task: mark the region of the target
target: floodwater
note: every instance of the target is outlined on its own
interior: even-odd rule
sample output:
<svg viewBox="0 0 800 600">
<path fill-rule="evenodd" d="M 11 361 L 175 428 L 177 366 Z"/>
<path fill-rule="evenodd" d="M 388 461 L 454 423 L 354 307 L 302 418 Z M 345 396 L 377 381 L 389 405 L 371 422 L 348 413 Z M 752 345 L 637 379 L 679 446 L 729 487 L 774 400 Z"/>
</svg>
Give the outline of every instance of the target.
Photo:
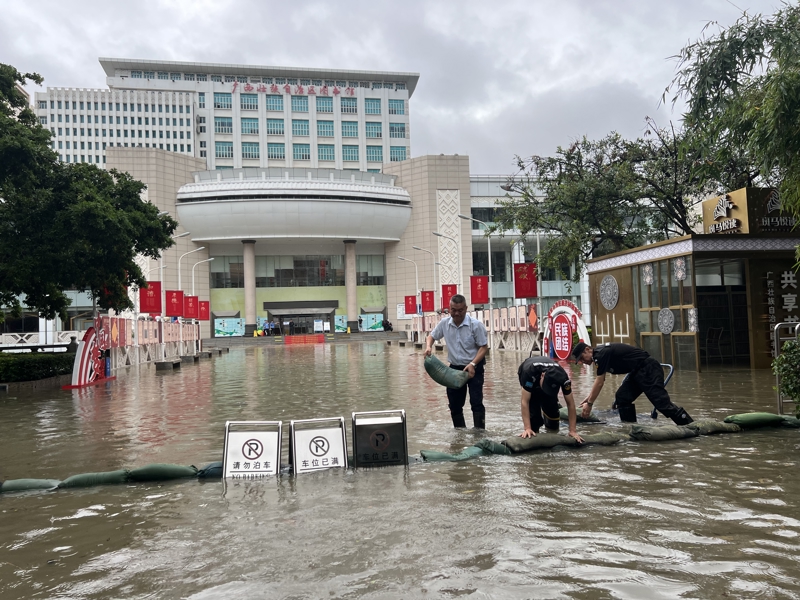
<svg viewBox="0 0 800 600">
<path fill-rule="evenodd" d="M 636 443 L 510 456 L 488 456 L 461 463 L 428 463 L 379 469 L 335 470 L 224 486 L 220 480 L 123 485 L 0 495 L 0 598 L 19 598 L 450 598 L 547 599 L 800 598 L 797 567 L 800 556 L 800 480 L 797 476 L 800 430 L 776 429 L 657 443 Z M 166 374 L 148 366 L 122 373 L 115 382 L 81 391 L 13 392 L 0 396 L 0 478 L 64 478 L 73 474 L 135 467 L 161 461 L 199 466 L 221 459 L 225 420 L 284 420 L 344 416 L 349 427 L 350 412 L 402 408 L 407 411 L 410 454 L 426 449 L 457 452 L 485 436 L 499 441 L 522 430 L 516 370 L 522 355 L 498 352 L 487 365 L 487 432 L 452 430 L 443 390 L 424 375 L 421 352 L 369 343 L 243 349 Z M 728 369 L 710 374 L 678 373 L 668 385 L 674 399 L 696 417 L 720 418 L 736 412 L 775 409 L 770 373 Z M 575 396 L 582 399 L 593 381 L 588 367 L 574 367 Z M 610 376 L 597 407 L 608 407 L 619 379 Z M 616 424 L 581 426 L 583 433 Z M 649 411 L 649 402 L 639 399 L 639 413 Z"/>
</svg>

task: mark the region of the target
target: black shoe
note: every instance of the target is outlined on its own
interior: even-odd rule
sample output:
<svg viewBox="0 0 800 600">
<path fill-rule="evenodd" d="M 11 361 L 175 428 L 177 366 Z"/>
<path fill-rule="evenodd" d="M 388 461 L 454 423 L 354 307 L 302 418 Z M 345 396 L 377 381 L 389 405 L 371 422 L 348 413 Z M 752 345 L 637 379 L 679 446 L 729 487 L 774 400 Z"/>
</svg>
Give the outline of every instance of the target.
<svg viewBox="0 0 800 600">
<path fill-rule="evenodd" d="M 465 419 L 463 412 L 459 413 L 455 413 L 451 412 L 451 416 L 454 428 L 466 428 L 466 424 Z"/>
<path fill-rule="evenodd" d="M 473 417 L 474 427 L 477 429 L 485 429 L 485 413 L 477 413 L 473 412 Z"/>
<path fill-rule="evenodd" d="M 678 412 L 675 416 L 671 417 L 676 425 L 687 425 L 693 422 L 693 419 L 689 416 L 687 412 L 681 408 L 679 408 Z"/>
</svg>

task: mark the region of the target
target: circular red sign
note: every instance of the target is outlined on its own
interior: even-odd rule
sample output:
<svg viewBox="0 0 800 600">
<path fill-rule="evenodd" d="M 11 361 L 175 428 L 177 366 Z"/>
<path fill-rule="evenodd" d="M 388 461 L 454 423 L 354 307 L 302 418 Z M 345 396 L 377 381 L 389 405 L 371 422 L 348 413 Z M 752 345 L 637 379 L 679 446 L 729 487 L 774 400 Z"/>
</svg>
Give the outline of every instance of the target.
<svg viewBox="0 0 800 600">
<path fill-rule="evenodd" d="M 572 330 L 570 320 L 567 315 L 562 313 L 555 316 L 553 320 L 552 337 L 554 353 L 559 360 L 566 360 L 569 356 L 571 348 L 572 334 Z"/>
</svg>

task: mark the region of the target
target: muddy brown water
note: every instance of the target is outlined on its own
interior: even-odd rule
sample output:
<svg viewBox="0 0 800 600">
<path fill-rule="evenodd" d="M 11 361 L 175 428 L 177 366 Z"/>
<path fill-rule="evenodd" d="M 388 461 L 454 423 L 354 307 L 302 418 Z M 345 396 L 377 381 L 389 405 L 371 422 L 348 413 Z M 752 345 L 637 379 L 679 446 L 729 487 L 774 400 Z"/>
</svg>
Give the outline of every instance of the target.
<svg viewBox="0 0 800 600">
<path fill-rule="evenodd" d="M 0 599 L 21 598 L 490 598 L 661 599 L 684 598 L 800 598 L 797 566 L 800 555 L 800 479 L 797 474 L 800 430 L 771 430 L 660 443 L 625 443 L 618 446 L 510 456 L 488 456 L 461 463 L 436 463 L 370 470 L 336 470 L 225 486 L 218 480 L 125 485 L 0 495 Z M 123 372 L 115 382 L 81 391 L 14 392 L 0 396 L 0 478 L 64 478 L 73 474 L 168 462 L 201 466 L 221 458 L 225 420 L 284 420 L 349 415 L 353 411 L 401 408 L 407 410 L 410 455 L 426 449 L 456 452 L 484 437 L 500 440 L 521 431 L 516 353 L 496 353 L 487 366 L 487 432 L 452 430 L 443 389 L 426 377 L 419 352 L 369 343 L 239 350 L 171 373 L 156 373 L 152 366 Z M 775 410 L 770 373 L 727 369 L 708 374 L 678 373 L 668 387 L 674 399 L 696 417 L 719 417 L 750 410 Z M 581 399 L 593 380 L 588 367 L 574 367 L 574 389 Z M 608 407 L 621 378 L 610 377 L 597 406 Z M 639 399 L 639 413 L 649 411 L 649 402 Z"/>
</svg>

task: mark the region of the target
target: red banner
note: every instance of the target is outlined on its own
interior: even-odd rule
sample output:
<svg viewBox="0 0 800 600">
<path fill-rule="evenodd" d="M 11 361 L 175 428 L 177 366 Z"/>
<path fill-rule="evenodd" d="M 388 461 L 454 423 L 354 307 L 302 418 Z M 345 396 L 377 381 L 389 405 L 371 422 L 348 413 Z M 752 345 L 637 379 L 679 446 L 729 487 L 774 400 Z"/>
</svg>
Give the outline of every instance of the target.
<svg viewBox="0 0 800 600">
<path fill-rule="evenodd" d="M 536 263 L 516 263 L 513 265 L 514 271 L 514 290 L 515 298 L 532 298 L 538 296 L 537 285 Z"/>
<path fill-rule="evenodd" d="M 147 282 L 147 287 L 139 289 L 140 307 L 139 311 L 142 313 L 152 313 L 159 314 L 162 312 L 161 299 L 161 282 Z"/>
<path fill-rule="evenodd" d="M 165 295 L 166 301 L 165 314 L 169 317 L 181 317 L 183 313 L 183 291 L 167 290 Z"/>
<path fill-rule="evenodd" d="M 471 300 L 471 304 L 488 304 L 489 300 L 489 285 L 488 276 L 470 276 Z"/>
<path fill-rule="evenodd" d="M 198 301 L 199 309 L 199 320 L 210 320 L 210 301 Z"/>
<path fill-rule="evenodd" d="M 422 312 L 435 312 L 436 309 L 435 304 L 435 293 L 432 291 L 422 291 L 421 296 Z"/>
<path fill-rule="evenodd" d="M 413 315 L 417 314 L 416 296 L 405 296 L 405 315 Z"/>
<path fill-rule="evenodd" d="M 195 319 L 199 318 L 199 306 L 198 304 L 199 300 L 197 296 L 184 296 L 184 302 L 183 317 L 191 319 Z"/>
<path fill-rule="evenodd" d="M 450 300 L 452 297 L 458 293 L 458 286 L 455 284 L 448 284 L 446 285 L 442 285 L 442 307 L 449 308 Z"/>
</svg>

